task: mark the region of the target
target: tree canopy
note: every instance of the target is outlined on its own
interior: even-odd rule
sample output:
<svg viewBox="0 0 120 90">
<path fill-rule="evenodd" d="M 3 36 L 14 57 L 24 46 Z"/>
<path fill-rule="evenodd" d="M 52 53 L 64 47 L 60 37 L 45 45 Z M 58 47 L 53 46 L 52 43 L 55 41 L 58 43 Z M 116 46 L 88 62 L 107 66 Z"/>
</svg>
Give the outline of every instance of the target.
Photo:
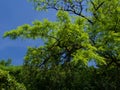
<svg viewBox="0 0 120 90">
<path fill-rule="evenodd" d="M 26 90 L 25 86 L 24 85 L 17 82 L 14 78 L 15 77 L 13 77 L 6 71 L 0 69 L 0 89 L 3 90 Z"/>
<path fill-rule="evenodd" d="M 120 73 L 120 30 L 120 0 L 29 0 L 34 3 L 35 9 L 40 11 L 45 10 L 53 9 L 57 10 L 57 20 L 53 22 L 46 19 L 42 21 L 35 21 L 31 24 L 33 25 L 25 24 L 16 28 L 16 29 L 6 32 L 3 37 L 8 37 L 11 39 L 23 38 L 26 39 L 37 39 L 39 38 L 44 40 L 44 46 L 34 47 L 28 47 L 28 50 L 24 59 L 23 69 L 20 75 L 26 75 L 23 78 L 25 86 L 30 90 L 37 90 L 41 89 L 48 90 L 54 90 L 55 88 L 59 90 L 80 90 L 78 89 L 85 90 L 114 90 L 119 89 Z M 96 66 L 88 66 L 91 61 L 95 62 Z"/>
<path fill-rule="evenodd" d="M 33 22 L 33 24 L 32 26 L 25 24 L 27 25 L 20 26 L 15 30 L 9 31 L 11 32 L 6 32 L 4 36 L 10 36 L 10 38 L 14 39 L 18 37 L 19 36 L 23 38 L 31 38 L 35 39 L 36 38 L 40 38 L 44 39 L 44 41 L 45 45 L 41 47 L 41 46 L 37 48 L 30 48 L 29 47 L 28 52 L 25 58 L 26 61 L 33 62 L 35 66 L 37 63 L 38 65 L 36 66 L 40 66 L 48 63 L 48 65 L 51 64 L 57 64 L 64 63 L 72 61 L 76 63 L 80 61 L 82 63 L 87 65 L 88 61 L 93 60 L 93 59 L 100 62 L 104 62 L 104 58 L 101 57 L 96 53 L 97 49 L 96 47 L 92 46 L 90 42 L 88 33 L 85 30 L 84 32 L 85 25 L 84 27 L 85 20 L 78 17 L 70 17 L 67 12 L 59 11 L 57 15 L 57 22 L 51 22 L 47 20 L 42 21 L 44 22 L 37 21 Z"/>
</svg>

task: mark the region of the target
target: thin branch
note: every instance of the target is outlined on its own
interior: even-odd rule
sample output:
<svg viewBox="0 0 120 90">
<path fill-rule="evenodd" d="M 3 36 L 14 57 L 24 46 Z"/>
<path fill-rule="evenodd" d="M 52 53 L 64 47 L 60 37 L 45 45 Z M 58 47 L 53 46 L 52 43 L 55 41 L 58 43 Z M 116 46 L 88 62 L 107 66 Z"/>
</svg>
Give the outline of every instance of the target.
<svg viewBox="0 0 120 90">
<path fill-rule="evenodd" d="M 104 3 L 104 1 L 100 4 L 99 4 L 95 10 L 97 11 Z"/>
</svg>

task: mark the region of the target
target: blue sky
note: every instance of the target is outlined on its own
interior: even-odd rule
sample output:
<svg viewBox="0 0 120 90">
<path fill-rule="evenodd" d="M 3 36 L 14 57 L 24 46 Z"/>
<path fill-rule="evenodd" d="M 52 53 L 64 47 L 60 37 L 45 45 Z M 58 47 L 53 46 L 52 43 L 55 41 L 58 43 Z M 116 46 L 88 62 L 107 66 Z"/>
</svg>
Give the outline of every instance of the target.
<svg viewBox="0 0 120 90">
<path fill-rule="evenodd" d="M 27 50 L 27 46 L 38 46 L 43 45 L 43 44 L 42 40 L 38 39 L 40 40 L 20 40 L 22 39 L 15 40 L 11 40 L 8 38 L 3 39 L 2 37 L 4 33 L 4 32 L 14 29 L 18 26 L 25 24 L 31 24 L 33 21 L 38 20 L 44 20 L 42 19 L 47 18 L 49 20 L 54 21 L 55 19 L 55 11 L 51 10 L 50 10 L 47 12 L 41 12 L 35 11 L 33 6 L 32 3 L 27 2 L 27 0 L 0 0 L 0 60 L 2 59 L 6 59 L 11 58 L 13 60 L 12 64 L 17 65 L 18 65 L 22 64 L 24 56 Z"/>
</svg>

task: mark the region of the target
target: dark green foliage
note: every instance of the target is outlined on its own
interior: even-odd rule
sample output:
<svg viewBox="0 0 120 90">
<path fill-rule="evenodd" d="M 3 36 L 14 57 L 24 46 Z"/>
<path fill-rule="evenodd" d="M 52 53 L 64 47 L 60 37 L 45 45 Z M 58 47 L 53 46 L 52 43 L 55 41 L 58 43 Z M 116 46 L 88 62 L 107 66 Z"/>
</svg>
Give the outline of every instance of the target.
<svg viewBox="0 0 120 90">
<path fill-rule="evenodd" d="M 10 72 L 5 71 L 0 69 L 0 89 L 3 90 L 26 90 L 26 89 L 23 84 L 18 83 L 14 78 L 15 77 L 13 77 L 8 73 Z"/>
<path fill-rule="evenodd" d="M 5 66 L 10 66 L 12 61 L 13 60 L 9 59 L 7 60 L 0 60 L 0 65 Z"/>
<path fill-rule="evenodd" d="M 20 66 L 14 66 L 10 63 L 13 61 L 10 59 L 6 60 L 8 61 L 4 60 L 1 60 L 0 63 L 0 90 L 26 90 L 25 86 L 21 83 L 23 83 L 23 81 L 21 77 L 22 76 L 21 73 L 22 67 Z"/>
<path fill-rule="evenodd" d="M 28 90 L 40 90 L 38 89 L 45 90 L 78 90 L 111 90 L 119 90 L 120 76 L 119 78 L 120 72 L 120 70 L 116 68 L 106 69 L 100 69 L 92 67 L 85 67 L 70 65 L 65 65 L 64 67 L 62 66 L 57 66 L 50 69 L 41 69 L 37 71 L 36 69 L 30 70 L 28 72 L 24 72 L 24 82 Z"/>
</svg>

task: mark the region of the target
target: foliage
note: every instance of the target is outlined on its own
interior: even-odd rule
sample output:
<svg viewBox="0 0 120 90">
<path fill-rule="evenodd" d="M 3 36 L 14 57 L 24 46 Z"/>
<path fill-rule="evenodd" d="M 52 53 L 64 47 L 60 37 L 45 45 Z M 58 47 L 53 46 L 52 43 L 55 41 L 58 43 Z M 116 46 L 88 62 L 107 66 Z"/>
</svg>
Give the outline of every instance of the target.
<svg viewBox="0 0 120 90">
<path fill-rule="evenodd" d="M 89 22 L 88 25 L 89 26 L 86 26 L 87 22 L 85 23 L 84 24 L 84 30 L 87 30 L 89 35 L 89 38 L 93 46 L 94 46 L 98 49 L 97 53 L 104 58 L 107 64 L 107 66 L 114 64 L 118 66 L 119 68 L 120 64 L 119 56 L 120 45 L 119 41 L 120 39 L 119 34 L 120 36 L 119 27 L 120 27 L 119 24 L 120 19 L 119 15 L 120 11 L 120 5 L 119 0 L 31 0 L 29 1 L 34 2 L 35 8 L 38 10 L 46 10 L 51 8 L 53 9 L 66 11 L 79 16 L 82 18 L 83 18 Z"/>
<path fill-rule="evenodd" d="M 104 59 L 97 54 L 96 51 L 97 49 L 93 46 L 91 45 L 88 34 L 84 31 L 84 19 L 80 19 L 79 17 L 70 18 L 70 17 L 67 12 L 59 11 L 57 15 L 57 22 L 51 22 L 47 20 L 42 21 L 44 22 L 37 21 L 33 22 L 33 24 L 32 26 L 28 25 L 19 26 L 16 30 L 13 30 L 4 34 L 4 37 L 8 36 L 12 39 L 14 39 L 18 37 L 19 36 L 25 38 L 43 38 L 45 42 L 45 46 L 41 46 L 37 48 L 33 48 L 29 47 L 28 50 L 27 54 L 25 58 L 26 62 L 26 64 L 32 64 L 36 66 L 40 66 L 45 64 L 49 66 L 49 64 L 56 64 L 63 63 L 71 61 L 75 62 L 82 61 L 80 62 L 87 65 L 88 61 L 95 59 L 97 63 L 97 61 L 102 63 Z"/>
<path fill-rule="evenodd" d="M 0 63 L 0 86 L 1 84 L 0 89 L 3 90 L 26 90 L 25 86 L 21 83 L 23 83 L 23 81 L 21 77 L 22 75 L 21 74 L 22 66 L 14 66 L 11 64 L 12 60 L 10 59 L 6 60 L 8 61 L 4 60 L 1 60 Z"/>
<path fill-rule="evenodd" d="M 0 89 L 3 90 L 26 90 L 26 89 L 23 84 L 18 83 L 14 78 L 14 77 L 11 76 L 8 72 L 1 69 L 0 70 Z"/>
<path fill-rule="evenodd" d="M 13 60 L 9 59 L 7 60 L 0 60 L 0 65 L 6 66 L 10 66 L 12 61 Z"/>
<path fill-rule="evenodd" d="M 53 22 L 49 21 L 45 19 L 42 21 L 34 21 L 32 25 L 26 24 L 18 27 L 14 30 L 9 31 L 4 34 L 4 37 L 10 37 L 10 39 L 16 39 L 19 37 L 27 39 L 37 39 L 39 38 L 44 40 L 44 46 L 36 47 L 29 47 L 26 55 L 22 71 L 21 70 L 23 82 L 28 90 L 37 90 L 41 89 L 46 90 L 56 90 L 54 89 L 63 90 L 80 90 L 78 89 L 85 90 L 118 90 L 120 86 L 119 87 L 120 76 L 119 78 L 120 72 L 120 30 L 119 32 L 120 24 L 119 26 L 120 20 L 120 0 L 29 0 L 34 3 L 36 10 L 44 10 L 53 9 L 57 10 L 57 21 Z M 90 61 L 94 61 L 97 67 L 89 67 L 88 64 Z"/>
</svg>

